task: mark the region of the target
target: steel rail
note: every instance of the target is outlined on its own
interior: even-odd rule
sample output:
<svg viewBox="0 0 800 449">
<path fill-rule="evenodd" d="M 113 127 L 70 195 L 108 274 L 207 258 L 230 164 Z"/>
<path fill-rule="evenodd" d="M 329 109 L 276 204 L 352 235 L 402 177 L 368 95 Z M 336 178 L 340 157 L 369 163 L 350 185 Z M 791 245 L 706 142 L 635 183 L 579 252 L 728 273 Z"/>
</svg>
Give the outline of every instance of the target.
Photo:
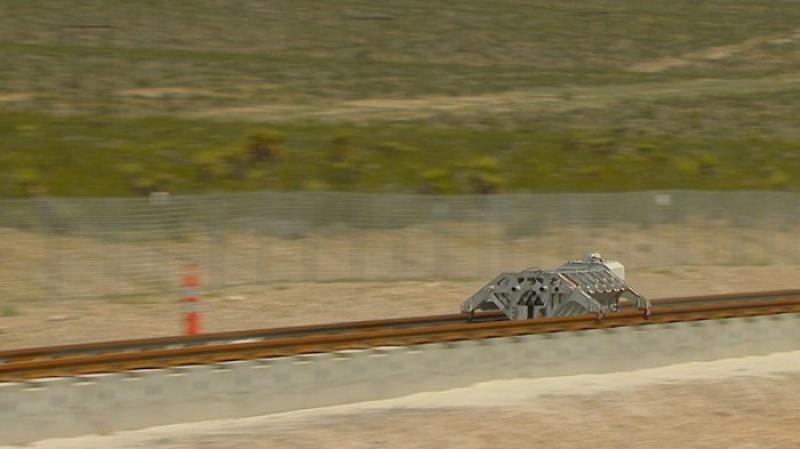
<svg viewBox="0 0 800 449">
<path fill-rule="evenodd" d="M 386 346 L 404 346 L 429 343 L 444 343 L 456 341 L 599 329 L 730 318 L 761 316 L 800 312 L 800 299 L 784 299 L 668 307 L 654 310 L 651 316 L 645 317 L 637 311 L 629 310 L 607 315 L 601 319 L 590 315 L 549 318 L 533 320 L 448 324 L 407 328 L 375 329 L 336 335 L 319 335 L 279 338 L 254 342 L 234 343 L 98 355 L 87 355 L 58 359 L 8 363 L 0 366 L 0 381 L 22 381 L 34 378 L 129 371 L 138 369 L 165 368 L 239 360 L 253 360 L 304 354 L 333 352 L 348 349 L 361 349 Z"/>
<path fill-rule="evenodd" d="M 15 362 L 123 352 L 133 352 L 239 342 L 316 335 L 334 335 L 374 329 L 407 328 L 431 325 L 441 325 L 466 322 L 465 317 L 459 313 L 394 319 L 370 320 L 285 327 L 209 333 L 196 336 L 173 336 L 98 342 L 27 348 L 0 351 L 0 364 Z M 669 297 L 652 300 L 653 304 L 660 308 L 686 305 L 786 299 L 791 298 L 800 298 L 800 290 L 777 290 L 771 291 L 680 297 Z M 472 322 L 501 321 L 506 319 L 500 312 L 484 312 L 473 317 Z"/>
<path fill-rule="evenodd" d="M 234 342 L 314 335 L 334 335 L 372 329 L 403 328 L 467 322 L 463 314 L 443 314 L 437 315 L 392 319 L 370 320 L 295 326 L 210 333 L 193 336 L 174 336 L 108 341 L 15 349 L 0 351 L 0 364 L 13 362 L 68 357 L 85 354 L 100 354 L 120 352 L 142 351 Z M 484 312 L 476 315 L 472 320 L 477 322 L 502 320 L 505 316 L 499 312 Z"/>
</svg>

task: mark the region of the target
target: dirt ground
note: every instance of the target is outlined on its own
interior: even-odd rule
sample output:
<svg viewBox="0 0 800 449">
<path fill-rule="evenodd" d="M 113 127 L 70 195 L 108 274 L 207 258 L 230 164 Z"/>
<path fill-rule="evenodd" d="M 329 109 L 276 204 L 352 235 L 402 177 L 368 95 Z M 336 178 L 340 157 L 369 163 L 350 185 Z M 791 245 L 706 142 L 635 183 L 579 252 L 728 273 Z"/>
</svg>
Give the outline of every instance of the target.
<svg viewBox="0 0 800 449">
<path fill-rule="evenodd" d="M 447 313 L 457 313 L 460 303 L 483 285 L 482 281 L 415 282 L 355 282 L 278 284 L 230 289 L 225 295 L 202 298 L 203 330 L 208 332 L 339 321 L 375 319 Z M 181 310 L 179 298 L 153 297 L 154 298 L 53 301 L 48 300 L 17 304 L 0 312 L 0 349 L 80 342 L 173 335 L 181 333 Z M 699 294 L 799 288 L 800 266 L 762 266 L 758 267 L 699 267 L 629 273 L 628 282 L 646 296 L 653 298 Z"/>
<path fill-rule="evenodd" d="M 634 372 L 539 379 L 524 379 L 490 382 L 450 391 L 419 394 L 397 399 L 303 411 L 252 418 L 168 426 L 106 436 L 96 436 L 39 442 L 31 446 L 36 449 L 229 449 L 248 448 L 293 449 L 450 448 L 467 449 L 511 447 L 515 448 L 606 449 L 646 448 L 657 449 L 797 449 L 800 442 L 800 351 L 766 356 L 679 365 Z"/>
</svg>

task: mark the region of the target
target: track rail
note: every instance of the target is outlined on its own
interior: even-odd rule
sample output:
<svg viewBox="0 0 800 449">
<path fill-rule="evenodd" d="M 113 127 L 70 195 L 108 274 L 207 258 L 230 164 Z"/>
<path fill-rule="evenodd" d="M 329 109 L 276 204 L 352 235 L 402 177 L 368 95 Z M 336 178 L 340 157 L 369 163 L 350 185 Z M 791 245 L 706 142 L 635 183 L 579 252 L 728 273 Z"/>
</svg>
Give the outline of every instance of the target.
<svg viewBox="0 0 800 449">
<path fill-rule="evenodd" d="M 124 340 L 28 348 L 0 351 L 0 367 L 4 363 L 62 358 L 83 355 L 97 355 L 111 353 L 145 351 L 253 341 L 315 335 L 336 335 L 378 329 L 391 329 L 441 325 L 467 322 L 462 314 L 445 314 L 439 315 L 394 319 L 359 321 L 298 326 L 211 333 L 194 336 L 174 336 Z M 473 321 L 480 322 L 504 320 L 504 316 L 499 312 L 488 312 L 475 315 Z"/>
<path fill-rule="evenodd" d="M 444 343 L 456 341 L 609 328 L 628 326 L 645 326 L 654 324 L 792 313 L 800 313 L 800 292 L 767 292 L 744 295 L 725 295 L 724 299 L 702 303 L 684 304 L 684 300 L 656 301 L 652 315 L 646 319 L 639 311 L 626 310 L 598 319 L 593 316 L 578 316 L 519 321 L 495 321 L 446 323 L 439 320 L 430 320 L 424 324 L 408 322 L 398 326 L 383 326 L 371 325 L 341 333 L 294 335 L 276 334 L 271 338 L 255 341 L 227 342 L 172 348 L 166 348 L 129 352 L 115 352 L 107 354 L 86 354 L 47 359 L 8 362 L 0 365 L 0 381 L 22 381 L 35 378 L 126 371 L 150 368 L 164 368 L 239 360 L 248 360 L 386 346 L 403 346 L 428 343 Z M 387 320 L 396 324 L 398 320 Z"/>
<path fill-rule="evenodd" d="M 127 352 L 136 352 L 249 342 L 305 336 L 337 335 L 374 330 L 399 329 L 446 325 L 464 323 L 466 318 L 460 314 L 439 315 L 379 320 L 359 321 L 261 329 L 256 329 L 205 334 L 196 336 L 175 336 L 39 347 L 0 351 L 0 364 L 28 361 L 56 359 L 86 355 L 97 355 Z M 653 305 L 659 309 L 701 304 L 735 303 L 773 300 L 800 299 L 800 290 L 778 290 L 770 291 L 698 296 L 661 298 L 653 300 Z M 485 312 L 475 316 L 471 322 L 489 322 L 506 320 L 501 312 Z"/>
</svg>

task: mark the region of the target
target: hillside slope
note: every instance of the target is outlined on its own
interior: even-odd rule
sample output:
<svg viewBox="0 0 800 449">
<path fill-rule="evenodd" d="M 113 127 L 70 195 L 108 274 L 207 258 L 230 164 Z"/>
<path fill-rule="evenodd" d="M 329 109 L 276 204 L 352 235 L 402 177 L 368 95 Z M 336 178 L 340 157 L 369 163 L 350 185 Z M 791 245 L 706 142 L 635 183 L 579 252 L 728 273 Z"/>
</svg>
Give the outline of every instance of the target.
<svg viewBox="0 0 800 449">
<path fill-rule="evenodd" d="M 800 113 L 800 10 L 795 1 L 675 1 L 662 4 L 601 0 L 568 3 L 539 0 L 473 0 L 466 2 L 397 1 L 393 2 L 282 0 L 263 2 L 239 0 L 160 1 L 6 0 L 0 7 L 0 165 L 0 196 L 22 196 L 37 192 L 78 195 L 135 194 L 157 189 L 185 192 L 263 188 L 467 192 L 531 190 L 620 190 L 664 187 L 797 189 L 800 185 L 796 118 Z"/>
</svg>

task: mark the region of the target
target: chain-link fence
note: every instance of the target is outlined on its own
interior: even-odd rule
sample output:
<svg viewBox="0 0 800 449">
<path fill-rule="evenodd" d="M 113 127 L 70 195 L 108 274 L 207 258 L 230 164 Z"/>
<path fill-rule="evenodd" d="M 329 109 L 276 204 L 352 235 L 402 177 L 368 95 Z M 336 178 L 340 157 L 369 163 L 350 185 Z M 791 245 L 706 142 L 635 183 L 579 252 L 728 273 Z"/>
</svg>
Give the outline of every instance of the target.
<svg viewBox="0 0 800 449">
<path fill-rule="evenodd" d="M 488 278 L 502 270 L 515 270 L 534 265 L 549 268 L 593 250 L 621 261 L 632 270 L 691 265 L 740 266 L 800 263 L 799 240 L 800 194 L 771 192 L 698 192 L 676 191 L 596 194 L 516 194 L 481 196 L 427 196 L 301 192 L 289 193 L 263 192 L 200 196 L 155 195 L 144 199 L 76 199 L 44 198 L 0 201 L 0 295 L 5 299 L 92 297 L 165 293 L 177 289 L 182 267 L 189 262 L 198 264 L 207 288 L 217 290 L 245 284 L 350 280 L 453 279 Z"/>
</svg>

